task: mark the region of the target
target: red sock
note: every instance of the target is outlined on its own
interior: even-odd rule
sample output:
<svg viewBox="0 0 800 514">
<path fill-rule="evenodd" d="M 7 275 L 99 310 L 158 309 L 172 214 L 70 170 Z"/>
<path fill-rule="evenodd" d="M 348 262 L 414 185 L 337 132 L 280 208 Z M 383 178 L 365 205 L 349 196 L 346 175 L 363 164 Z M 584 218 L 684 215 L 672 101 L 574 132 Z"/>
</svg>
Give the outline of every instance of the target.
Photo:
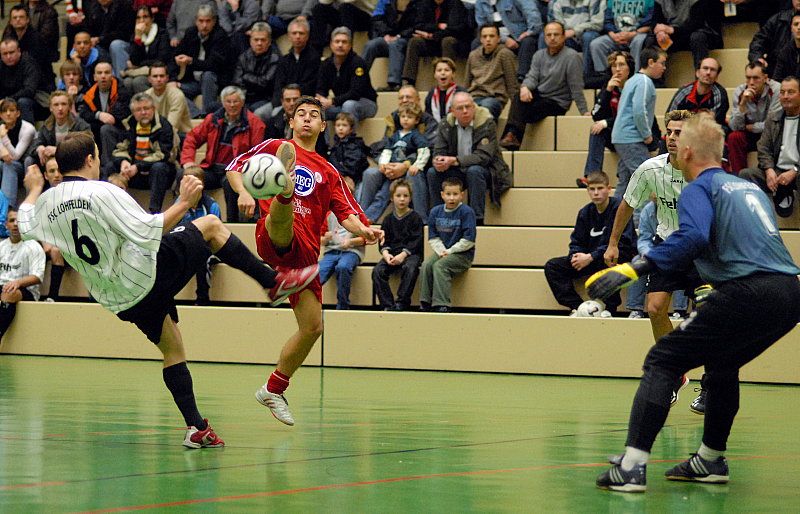
<svg viewBox="0 0 800 514">
<path fill-rule="evenodd" d="M 270 376 L 267 383 L 267 389 L 270 393 L 277 394 L 283 394 L 289 385 L 290 377 L 286 376 L 276 369 Z"/>
</svg>

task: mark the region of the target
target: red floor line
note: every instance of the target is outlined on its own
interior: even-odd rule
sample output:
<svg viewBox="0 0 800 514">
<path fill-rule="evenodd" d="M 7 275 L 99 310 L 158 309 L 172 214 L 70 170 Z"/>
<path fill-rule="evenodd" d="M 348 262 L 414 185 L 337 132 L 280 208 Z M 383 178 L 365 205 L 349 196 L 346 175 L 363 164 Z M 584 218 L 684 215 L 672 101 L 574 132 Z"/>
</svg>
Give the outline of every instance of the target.
<svg viewBox="0 0 800 514">
<path fill-rule="evenodd" d="M 156 504 L 143 505 L 88 511 L 83 511 L 73 514 L 97 514 L 170 507 L 215 502 L 221 502 L 301 493 L 361 486 L 378 485 L 388 483 L 427 479 L 482 475 L 513 472 L 571 468 L 607 466 L 607 462 L 600 463 L 589 463 L 567 464 L 491 470 L 482 470 L 435 474 L 410 476 L 358 482 L 275 491 L 212 498 L 189 500 Z M 800 455 L 792 455 L 788 456 L 757 456 L 732 458 L 728 460 L 768 459 L 775 458 L 800 458 Z M 661 463 L 680 462 L 684 459 L 673 459 L 671 460 L 659 460 L 649 461 L 653 463 Z"/>
<path fill-rule="evenodd" d="M 70 483 L 66 481 L 56 481 L 52 482 L 38 483 L 28 484 L 24 484 L 4 486 L 0 486 L 0 490 L 5 490 L 35 487 L 51 486 L 56 485 L 66 485 Z"/>
</svg>

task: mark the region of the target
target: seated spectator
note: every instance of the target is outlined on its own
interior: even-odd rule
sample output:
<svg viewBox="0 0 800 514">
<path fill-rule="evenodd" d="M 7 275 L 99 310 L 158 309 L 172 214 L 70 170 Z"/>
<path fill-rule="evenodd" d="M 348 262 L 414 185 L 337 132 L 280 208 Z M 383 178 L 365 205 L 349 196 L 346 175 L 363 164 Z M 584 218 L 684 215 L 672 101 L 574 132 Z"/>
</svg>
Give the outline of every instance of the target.
<svg viewBox="0 0 800 514">
<path fill-rule="evenodd" d="M 131 0 L 98 0 L 92 2 L 86 14 L 89 31 L 92 36 L 92 45 L 101 48 L 111 56 L 113 68 L 117 77 L 126 66 L 127 58 L 122 59 L 118 52 L 112 52 L 111 46 L 114 41 L 118 41 L 117 45 L 126 46 L 133 34 L 135 22 L 135 13 L 132 7 Z"/>
<path fill-rule="evenodd" d="M 21 51 L 28 54 L 36 62 L 39 74 L 39 81 L 36 89 L 43 91 L 45 95 L 54 89 L 55 77 L 51 63 L 58 60 L 58 54 L 54 53 L 47 40 L 32 26 L 27 9 L 24 5 L 17 5 L 11 8 L 10 20 L 3 33 L 3 39 L 16 39 Z M 48 5 L 43 1 L 43 5 Z"/>
<path fill-rule="evenodd" d="M 29 0 L 23 3 L 28 7 L 28 14 L 31 20 L 31 27 L 36 30 L 41 37 L 45 46 L 49 50 L 46 54 L 50 63 L 57 62 L 60 60 L 60 28 L 59 17 L 56 9 L 45 0 Z"/>
<path fill-rule="evenodd" d="M 433 155 L 433 167 L 428 169 L 427 174 L 428 191 L 430 191 L 430 205 L 434 206 L 442 202 L 433 196 L 433 191 L 442 190 L 442 182 L 448 177 L 458 177 L 461 183 L 466 183 L 469 194 L 469 204 L 479 225 L 483 224 L 485 209 L 486 192 L 489 191 L 491 200 L 496 207 L 500 207 L 500 198 L 511 186 L 512 174 L 502 155 L 497 139 L 497 126 L 486 108 L 477 107 L 468 93 L 455 93 L 452 112 L 439 126 L 439 133 Z"/>
<path fill-rule="evenodd" d="M 785 7 L 791 7 L 791 0 L 719 0 L 718 2 L 714 0 L 715 5 L 726 24 L 750 22 L 756 22 L 762 27 L 768 20 L 771 17 Z"/>
<path fill-rule="evenodd" d="M 33 240 L 22 241 L 17 222 L 17 212 L 13 209 L 9 209 L 5 225 L 10 237 L 0 242 L 0 284 L 2 291 L 0 298 L 0 339 L 10 326 L 15 316 L 17 303 L 24 300 L 29 301 L 40 300 L 39 286 L 44 278 L 45 255 L 40 244 Z"/>
<path fill-rule="evenodd" d="M 437 56 L 448 57 L 454 60 L 467 54 L 471 37 L 470 20 L 466 9 L 460 0 L 422 0 L 418 7 L 413 33 L 408 43 L 402 77 L 404 82 L 412 85 L 416 84 L 420 56 Z"/>
<path fill-rule="evenodd" d="M 111 162 L 111 154 L 123 133 L 122 120 L 131 115 L 129 107 L 130 95 L 119 80 L 113 77 L 111 64 L 107 61 L 100 61 L 95 64 L 94 75 L 94 85 L 89 88 L 84 95 L 78 107 L 78 113 L 91 127 L 96 142 L 99 142 L 101 165 Z"/>
<path fill-rule="evenodd" d="M 800 9 L 800 0 L 791 0 L 792 8 L 780 11 L 768 19 L 754 36 L 749 46 L 748 61 L 761 60 L 767 67 L 768 76 L 774 76 L 778 52 L 792 39 L 791 24 L 794 13 Z"/>
<path fill-rule="evenodd" d="M 519 85 L 516 79 L 517 73 L 517 61 L 512 51 L 505 47 L 500 45 L 500 37 L 499 30 L 494 24 L 484 24 L 479 29 L 481 46 L 470 52 L 467 62 L 466 73 L 466 81 L 468 85 L 468 90 L 477 105 L 487 108 L 497 121 L 506 103 L 518 93 Z"/>
<path fill-rule="evenodd" d="M 609 178 L 603 171 L 591 173 L 587 178 L 587 191 L 591 202 L 580 209 L 571 236 L 568 256 L 550 258 L 545 265 L 544 271 L 548 284 L 557 302 L 571 310 L 571 315 L 575 315 L 577 307 L 584 301 L 575 290 L 573 279 L 586 277 L 608 267 L 603 259 L 621 199 L 610 196 Z M 619 264 L 629 262 L 636 253 L 636 236 L 632 222 L 628 219 L 619 242 Z M 613 317 L 621 303 L 621 295 L 617 292 L 604 301 L 606 309 Z"/>
<path fill-rule="evenodd" d="M 787 217 L 793 212 L 798 173 L 798 155 L 800 155 L 800 146 L 796 137 L 784 137 L 784 134 L 797 134 L 798 117 L 800 113 L 800 78 L 788 77 L 781 82 L 780 99 L 782 111 L 768 116 L 761 136 L 757 144 L 758 152 L 758 167 L 741 169 L 739 176 L 756 184 L 773 200 L 778 216 Z"/>
<path fill-rule="evenodd" d="M 524 134 L 526 123 L 535 123 L 547 117 L 565 114 L 573 100 L 583 115 L 588 116 L 589 112 L 583 92 L 583 77 L 580 57 L 575 50 L 565 47 L 565 35 L 563 25 L 552 22 L 546 25 L 544 31 L 547 48 L 536 51 L 532 60 L 531 67 L 518 93 L 513 99 L 508 119 L 500 145 L 510 150 L 518 150 Z"/>
<path fill-rule="evenodd" d="M 252 217 L 256 201 L 242 188 L 238 195 L 231 189 L 225 170 L 233 159 L 263 141 L 265 130 L 263 122 L 250 111 L 245 109 L 245 93 L 237 86 L 227 86 L 222 92 L 220 99 L 223 105 L 222 109 L 207 115 L 201 124 L 193 128 L 187 135 L 181 152 L 180 163 L 183 168 L 199 164 L 203 168 L 205 175 L 205 183 L 208 190 L 222 187 L 225 195 L 227 222 L 237 222 L 239 218 L 239 208 L 251 207 L 246 218 Z M 206 152 L 202 161 L 198 164 L 197 149 L 204 144 L 206 145 Z"/>
<path fill-rule="evenodd" d="M 311 17 L 312 25 L 311 40 L 310 45 L 321 53 L 325 46 L 329 45 L 328 32 L 332 40 L 334 36 L 333 29 L 340 27 L 346 27 L 352 33 L 371 30 L 371 14 L 375 8 L 377 0 L 320 0 L 313 7 Z"/>
<path fill-rule="evenodd" d="M 154 20 L 161 28 L 166 28 L 166 22 L 172 7 L 174 0 L 133 0 L 132 6 L 134 11 L 138 12 L 139 8 L 145 6 L 150 7 Z"/>
<path fill-rule="evenodd" d="M 797 76 L 800 71 L 800 13 L 795 13 L 791 19 L 791 40 L 785 41 L 784 45 L 778 49 L 774 69 L 774 79 L 780 82 L 788 76 Z"/>
<path fill-rule="evenodd" d="M 78 32 L 90 32 L 90 26 L 86 20 L 86 16 L 93 0 L 66 0 L 64 1 L 67 20 L 65 33 L 67 41 L 67 49 L 73 48 L 74 38 Z"/>
<path fill-rule="evenodd" d="M 410 204 L 414 189 L 408 180 L 401 178 L 392 182 L 391 189 L 392 212 L 384 218 L 381 227 L 384 233 L 384 237 L 379 246 L 381 258 L 376 264 L 372 271 L 373 288 L 378 298 L 380 306 L 384 311 L 404 311 L 409 309 L 412 295 L 418 277 L 420 265 L 424 256 L 423 251 L 424 223 L 418 213 L 411 209 Z M 396 300 L 388 283 L 390 276 L 399 271 L 401 275 Z"/>
<path fill-rule="evenodd" d="M 280 107 L 275 115 L 268 121 L 265 132 L 265 139 L 291 139 L 293 133 L 288 120 L 292 118 L 296 104 L 302 95 L 299 84 L 288 84 L 282 89 Z M 327 159 L 329 152 L 329 148 L 325 137 L 321 136 L 317 138 L 316 148 L 316 152 Z"/>
<path fill-rule="evenodd" d="M 358 200 L 367 218 L 373 222 L 377 222 L 388 204 L 388 194 L 378 195 L 383 189 L 388 193 L 391 181 L 403 177 L 414 186 L 413 206 L 423 221 L 427 220 L 428 204 L 428 190 L 425 169 L 431 154 L 428 139 L 419 132 L 419 127 L 422 110 L 418 103 L 406 102 L 398 107 L 399 128 L 394 130 L 387 140 L 378 160 L 378 167 L 369 168 L 364 173 L 363 185 Z"/>
<path fill-rule="evenodd" d="M 0 180 L 0 189 L 7 199 L 9 205 L 16 206 L 18 186 L 24 176 L 23 159 L 35 136 L 36 130 L 32 124 L 20 118 L 21 114 L 17 102 L 12 98 L 7 97 L 0 102 L 0 157 L 2 176 Z"/>
<path fill-rule="evenodd" d="M 584 68 L 584 77 L 589 77 L 594 70 L 593 62 L 590 50 L 591 43 L 601 35 L 604 24 L 607 0 L 552 0 L 550 10 L 552 14 L 550 21 L 555 21 L 560 23 L 565 27 L 566 45 L 575 50 L 583 53 Z M 544 47 L 543 37 L 540 37 L 539 49 Z"/>
<path fill-rule="evenodd" d="M 322 235 L 320 243 L 323 253 L 319 263 L 319 281 L 323 286 L 335 272 L 337 287 L 337 297 L 336 310 L 350 310 L 350 293 L 352 282 L 352 276 L 356 268 L 364 258 L 365 252 L 365 241 L 363 237 L 355 235 L 340 225 L 334 212 L 329 212 L 327 218 L 327 231 Z"/>
<path fill-rule="evenodd" d="M 213 104 L 217 99 L 220 86 L 226 85 L 229 81 L 233 66 L 231 59 L 229 38 L 218 24 L 216 10 L 211 4 L 203 4 L 198 8 L 195 18 L 195 26 L 188 29 L 183 38 L 175 49 L 175 56 L 169 67 L 170 79 L 178 85 L 188 100 L 193 101 L 198 95 L 202 95 L 202 115 L 213 112 Z M 190 113 L 195 117 L 200 114 L 194 104 L 189 102 Z"/>
<path fill-rule="evenodd" d="M 495 0 L 476 0 L 475 5 L 475 20 L 479 26 L 490 23 L 499 28 L 501 43 L 507 48 L 517 54 L 519 63 L 516 80 L 521 83 L 529 69 L 531 60 L 537 49 L 538 39 L 543 27 L 543 20 L 534 0 L 512 0 L 508 2 L 502 2 Z"/>
<path fill-rule="evenodd" d="M 153 100 L 159 115 L 167 118 L 171 125 L 176 129 L 178 133 L 184 135 L 192 129 L 191 120 L 187 103 L 185 97 L 179 88 L 168 82 L 167 65 L 162 62 L 158 61 L 150 64 L 148 79 L 151 87 L 145 91 Z"/>
<path fill-rule="evenodd" d="M 216 14 L 217 4 L 214 0 L 173 0 L 167 19 L 166 26 L 168 34 L 170 38 L 170 44 L 174 49 L 181 42 L 187 30 L 194 26 L 197 12 L 202 5 L 210 5 Z"/>
<path fill-rule="evenodd" d="M 195 305 L 209 305 L 210 301 L 209 291 L 210 291 L 212 273 L 214 265 L 220 261 L 215 255 L 211 255 L 204 266 L 195 273 L 196 289 L 196 296 Z M 190 206 L 181 220 L 181 222 L 190 222 L 207 215 L 211 214 L 221 218 L 221 213 L 219 204 L 204 191 L 195 204 Z M 203 170 L 200 166 L 191 166 L 184 170 L 183 176 L 191 175 L 197 177 L 204 184 L 205 174 Z"/>
<path fill-rule="evenodd" d="M 745 66 L 745 74 L 746 82 L 738 86 L 732 95 L 731 100 L 733 107 L 728 125 L 731 131 L 727 137 L 728 164 L 730 173 L 738 174 L 740 170 L 747 167 L 747 152 L 756 150 L 756 145 L 764 130 L 765 121 L 770 117 L 781 112 L 780 93 L 781 84 L 769 78 L 765 71 L 765 66 L 760 61 L 755 61 Z M 800 16 L 796 17 L 800 22 Z"/>
<path fill-rule="evenodd" d="M 106 180 L 111 184 L 116 186 L 126 192 L 128 191 L 129 184 L 129 180 L 126 175 L 124 175 L 121 173 L 113 173 L 108 176 Z"/>
<path fill-rule="evenodd" d="M 389 57 L 389 72 L 387 78 L 387 86 L 378 88 L 378 91 L 398 91 L 402 82 L 402 73 L 405 61 L 406 50 L 408 39 L 413 31 L 416 10 L 419 4 L 419 0 L 411 0 L 407 2 L 398 2 L 398 0 L 379 0 L 378 4 L 372 14 L 373 38 L 365 45 L 361 55 L 367 64 L 367 69 L 370 70 L 375 59 L 379 57 Z"/>
<path fill-rule="evenodd" d="M 32 57 L 21 53 L 18 42 L 14 39 L 3 39 L 0 43 L 0 98 L 13 98 L 19 106 L 23 119 L 31 123 L 34 122 L 35 97 L 40 78 L 38 66 Z"/>
<path fill-rule="evenodd" d="M 361 120 L 375 116 L 377 109 L 377 95 L 371 84 L 370 78 L 364 60 L 352 51 L 352 34 L 349 28 L 343 27 L 338 27 L 332 31 L 330 45 L 332 52 L 332 56 L 323 61 L 320 67 L 316 91 L 316 97 L 321 103 L 325 110 L 326 120 L 333 120 L 341 112 L 347 112 L 353 115 L 357 123 Z M 332 98 L 328 97 L 332 92 Z"/>
<path fill-rule="evenodd" d="M 105 177 L 116 171 L 128 179 L 130 188 L 150 189 L 149 212 L 154 214 L 162 211 L 164 197 L 166 192 L 171 186 L 175 178 L 175 160 L 179 144 L 177 134 L 167 119 L 160 116 L 156 111 L 153 99 L 145 93 L 136 93 L 130 100 L 130 109 L 133 114 L 122 121 L 125 134 L 113 153 L 113 161 L 105 166 Z"/>
<path fill-rule="evenodd" d="M 432 255 L 423 262 L 421 270 L 422 281 L 419 293 L 421 311 L 452 312 L 451 285 L 453 278 L 469 269 L 474 258 L 476 237 L 477 235 L 475 213 L 469 206 L 463 204 L 464 191 L 462 181 L 457 177 L 452 176 L 445 179 L 442 183 L 441 197 L 444 203 L 436 206 L 430 211 L 428 227 L 428 241 L 433 251 Z"/>
<path fill-rule="evenodd" d="M 614 152 L 614 146 L 611 141 L 611 135 L 616 117 L 619 103 L 623 88 L 628 79 L 635 73 L 634 60 L 628 52 L 615 52 L 609 55 L 608 61 L 611 77 L 597 96 L 592 112 L 594 122 L 590 130 L 589 143 L 586 164 L 584 170 L 584 179 L 578 179 L 579 187 L 585 187 L 585 177 L 594 171 L 602 171 L 604 162 L 604 152 L 606 148 Z M 657 125 L 653 133 L 658 131 Z"/>
<path fill-rule="evenodd" d="M 222 0 L 219 5 L 219 23 L 228 36 L 233 50 L 232 55 L 239 55 L 248 48 L 248 34 L 252 25 L 259 20 L 261 8 L 260 3 L 256 0 Z"/>
<path fill-rule="evenodd" d="M 301 95 L 313 96 L 316 92 L 316 85 L 320 64 L 320 55 L 308 45 L 310 29 L 308 21 L 304 19 L 298 19 L 291 22 L 288 26 L 288 37 L 292 46 L 291 50 L 285 55 L 280 57 L 275 74 L 272 102 L 273 110 L 272 117 L 277 114 L 278 107 L 281 103 L 282 90 L 291 83 L 300 87 Z"/>
<path fill-rule="evenodd" d="M 276 38 L 290 31 L 290 26 L 296 21 L 305 23 L 306 34 L 310 34 L 310 27 L 308 20 L 312 15 L 312 9 L 317 4 L 316 0 L 264 0 L 262 7 L 262 19 L 271 25 L 273 35 Z"/>
<path fill-rule="evenodd" d="M 249 48 L 239 55 L 233 76 L 232 84 L 245 90 L 247 107 L 266 123 L 272 115 L 272 100 L 277 68 L 281 56 L 277 46 L 272 44 L 270 25 L 264 22 L 257 22 L 251 27 L 249 39 Z"/>
<path fill-rule="evenodd" d="M 605 13 L 603 28 L 605 34 L 593 40 L 590 46 L 590 50 L 595 72 L 602 73 L 605 69 L 608 55 L 615 51 L 628 51 L 634 58 L 637 70 L 646 67 L 646 63 L 640 62 L 640 55 L 651 28 L 653 5 L 652 1 L 645 2 L 638 0 L 620 0 L 608 3 Z"/>
<path fill-rule="evenodd" d="M 356 135 L 355 119 L 351 114 L 343 112 L 337 115 L 334 125 L 334 143 L 331 148 L 328 159 L 342 176 L 344 181 L 353 192 L 360 183 L 364 172 L 368 166 L 369 149 L 364 143 L 362 138 Z"/>
<path fill-rule="evenodd" d="M 680 87 L 674 95 L 666 112 L 677 110 L 686 110 L 695 113 L 702 109 L 706 109 L 712 112 L 715 121 L 723 127 L 726 127 L 726 118 L 729 107 L 728 97 L 726 89 L 717 82 L 718 77 L 723 69 L 717 60 L 709 57 L 702 60 L 696 70 L 695 76 L 697 80 Z"/>
<path fill-rule="evenodd" d="M 75 35 L 72 49 L 69 54 L 69 58 L 82 69 L 82 80 L 84 87 L 89 88 L 94 84 L 94 66 L 101 61 L 106 61 L 110 62 L 108 53 L 100 47 L 93 47 L 91 40 L 91 35 L 87 32 L 82 31 Z"/>
<path fill-rule="evenodd" d="M 46 163 L 50 158 L 55 156 L 56 147 L 66 134 L 72 132 L 91 131 L 90 125 L 73 112 L 74 106 L 72 96 L 65 91 L 57 90 L 50 94 L 49 102 L 50 116 L 45 120 L 30 146 L 33 151 L 25 160 L 25 168 L 31 165 L 35 165 L 46 168 Z"/>
<path fill-rule="evenodd" d="M 70 60 L 66 60 L 61 66 L 59 70 L 59 79 L 57 85 L 57 90 L 66 92 L 72 99 L 73 105 L 72 109 L 73 113 L 77 113 L 76 108 L 77 103 L 81 100 L 86 89 L 88 89 L 82 82 L 81 67 Z"/>
<path fill-rule="evenodd" d="M 665 0 L 656 0 L 653 13 L 651 42 L 670 52 L 685 50 L 692 51 L 694 67 L 699 68 L 700 62 L 708 56 L 710 49 L 722 48 L 721 19 L 717 5 L 719 0 L 699 0 L 687 1 Z"/>
<path fill-rule="evenodd" d="M 418 92 L 415 87 L 408 85 L 400 87 L 397 97 L 397 108 L 384 118 L 386 125 L 382 139 L 370 145 L 371 156 L 376 159 L 389 142 L 389 138 L 393 135 L 400 125 L 399 118 L 399 107 L 405 103 L 409 102 L 417 104 L 422 111 L 417 129 L 428 141 L 431 148 L 434 146 L 438 132 L 438 123 L 430 113 L 422 109 L 422 103 Z"/>
<path fill-rule="evenodd" d="M 112 58 L 114 62 L 124 63 L 123 69 L 118 71 L 118 76 L 123 76 L 126 88 L 134 93 L 143 92 L 150 87 L 148 78 L 149 72 L 149 66 L 155 62 L 167 62 L 172 56 L 172 49 L 169 44 L 169 38 L 165 29 L 154 22 L 155 18 L 149 6 L 142 6 L 137 9 L 133 37 L 129 43 L 119 40 L 112 42 L 111 49 Z"/>
<path fill-rule="evenodd" d="M 434 76 L 436 84 L 428 93 L 425 100 L 425 111 L 431 114 L 437 123 L 445 119 L 450 111 L 454 93 L 467 90 L 461 86 L 457 85 L 455 81 L 456 65 L 452 58 L 445 57 L 434 60 Z"/>
</svg>

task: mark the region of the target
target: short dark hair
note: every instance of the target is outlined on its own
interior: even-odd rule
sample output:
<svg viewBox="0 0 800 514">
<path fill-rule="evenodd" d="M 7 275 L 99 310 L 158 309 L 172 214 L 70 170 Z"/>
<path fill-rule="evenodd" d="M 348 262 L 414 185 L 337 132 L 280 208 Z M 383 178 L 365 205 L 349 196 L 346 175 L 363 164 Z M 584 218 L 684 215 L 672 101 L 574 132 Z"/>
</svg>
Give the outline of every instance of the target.
<svg viewBox="0 0 800 514">
<path fill-rule="evenodd" d="M 57 146 L 55 156 L 60 170 L 63 175 L 81 170 L 84 166 L 86 157 L 90 155 L 97 158 L 95 141 L 92 135 L 86 132 L 75 132 L 67 134 L 64 138 Z"/>
<path fill-rule="evenodd" d="M 595 171 L 588 174 L 586 178 L 587 185 L 600 184 L 608 186 L 610 182 L 608 176 L 605 172 L 601 171 Z"/>
<path fill-rule="evenodd" d="M 783 78 L 781 82 L 794 81 L 797 85 L 799 89 L 800 87 L 800 78 L 797 78 L 799 77 L 792 75 L 786 76 L 788 77 Z"/>
<path fill-rule="evenodd" d="M 444 191 L 445 187 L 450 186 L 458 186 L 461 191 L 465 189 L 462 181 L 459 177 L 451 176 L 444 179 L 442 183 L 442 191 Z"/>
<path fill-rule="evenodd" d="M 302 105 L 308 104 L 316 106 L 320 111 L 324 122 L 325 111 L 320 101 L 314 97 L 307 95 L 302 95 L 298 100 L 295 106 L 295 115 Z"/>
<path fill-rule="evenodd" d="M 167 63 L 166 65 L 163 61 L 157 60 L 156 61 L 152 63 L 149 67 L 151 73 L 153 68 L 167 68 Z"/>
<path fill-rule="evenodd" d="M 12 7 L 11 6 L 10 12 L 18 11 L 22 11 L 25 12 L 26 16 L 30 19 L 30 14 L 26 6 L 22 4 L 18 4 Z"/>
<path fill-rule="evenodd" d="M 335 120 L 337 121 L 342 120 L 348 123 L 351 129 L 355 130 L 356 126 L 356 122 L 355 118 L 351 113 L 345 112 L 341 112 L 337 114 Z"/>
<path fill-rule="evenodd" d="M 482 34 L 482 30 L 486 28 L 491 28 L 495 29 L 499 36 L 500 32 L 499 29 L 494 23 L 490 22 L 487 22 L 482 24 L 478 27 L 477 32 L 478 38 Z"/>
<path fill-rule="evenodd" d="M 759 60 L 755 59 L 754 59 L 747 64 L 745 68 L 748 69 L 753 69 L 758 68 L 760 69 L 762 73 L 766 74 L 767 72 L 767 68 L 763 62 Z"/>
<path fill-rule="evenodd" d="M 647 68 L 650 60 L 657 62 L 661 55 L 667 56 L 668 54 L 663 50 L 659 47 L 654 46 L 650 46 L 643 49 L 640 54 L 640 66 L 642 69 Z"/>
</svg>

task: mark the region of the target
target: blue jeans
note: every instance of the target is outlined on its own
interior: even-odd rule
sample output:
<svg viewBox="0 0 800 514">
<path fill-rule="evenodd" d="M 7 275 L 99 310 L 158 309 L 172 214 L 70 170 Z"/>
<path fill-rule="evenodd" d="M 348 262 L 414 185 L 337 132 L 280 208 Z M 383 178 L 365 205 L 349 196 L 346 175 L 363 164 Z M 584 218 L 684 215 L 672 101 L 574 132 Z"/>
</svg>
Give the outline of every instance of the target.
<svg viewBox="0 0 800 514">
<path fill-rule="evenodd" d="M 361 120 L 375 116 L 378 108 L 377 103 L 366 98 L 361 98 L 357 100 L 347 100 L 340 106 L 332 106 L 326 110 L 326 120 L 330 121 L 335 120 L 336 116 L 341 112 L 347 112 L 351 114 L 355 117 L 356 124 Z"/>
<path fill-rule="evenodd" d="M 109 50 L 113 70 L 115 77 L 120 78 L 121 76 L 121 72 L 127 68 L 127 63 L 130 59 L 129 48 L 129 43 L 123 40 L 114 40 L 110 43 Z"/>
<path fill-rule="evenodd" d="M 8 206 L 16 206 L 17 195 L 18 191 L 19 177 L 23 172 L 24 168 L 21 162 L 12 160 L 9 164 L 2 160 L 2 177 L 0 180 L 0 189 L 8 201 Z"/>
<path fill-rule="evenodd" d="M 371 68 L 374 60 L 379 57 L 389 57 L 389 71 L 387 79 L 387 84 L 394 85 L 401 85 L 402 73 L 405 62 L 405 54 L 408 41 L 403 38 L 399 38 L 388 44 L 382 37 L 372 38 L 365 46 L 361 56 L 366 62 L 368 68 Z"/>
<path fill-rule="evenodd" d="M 635 60 L 636 71 L 642 68 L 639 57 L 648 34 L 640 34 L 635 36 L 629 45 L 620 45 L 616 43 L 607 35 L 600 36 L 593 40 L 590 45 L 590 51 L 595 72 L 604 72 L 608 68 L 607 59 L 611 53 L 618 50 L 623 51 L 629 51 Z"/>
<path fill-rule="evenodd" d="M 502 111 L 505 104 L 497 98 L 491 97 L 475 97 L 474 100 L 475 104 L 484 107 L 488 109 L 496 121 L 498 119 Z"/>
<path fill-rule="evenodd" d="M 646 160 L 650 158 L 647 146 L 643 143 L 619 143 L 614 145 L 619 158 L 617 172 L 618 182 L 615 191 L 614 196 L 621 199 L 624 194 L 631 176 L 636 169 Z"/>
<path fill-rule="evenodd" d="M 391 181 L 382 174 L 376 166 L 365 170 L 361 183 L 361 190 L 357 200 L 364 210 L 365 215 L 372 221 L 377 221 L 388 205 L 390 200 L 389 194 Z M 427 223 L 428 207 L 428 192 L 427 181 L 423 170 L 414 175 L 405 175 L 405 179 L 409 180 L 412 186 L 412 208 L 422 217 L 423 223 Z"/>
<path fill-rule="evenodd" d="M 487 187 L 490 182 L 490 173 L 488 169 L 478 165 L 474 165 L 464 169 L 456 167 L 451 167 L 443 172 L 438 172 L 432 167 L 427 170 L 428 189 L 430 193 L 430 208 L 443 203 L 440 193 L 442 189 L 442 182 L 447 178 L 451 176 L 459 177 L 464 183 L 469 193 L 469 206 L 475 211 L 476 219 L 480 222 L 485 218 L 485 203 Z"/>
<path fill-rule="evenodd" d="M 322 258 L 319 262 L 319 277 L 322 285 L 332 276 L 335 270 L 337 282 L 337 310 L 346 310 L 350 308 L 350 301 L 349 299 L 353 272 L 360 262 L 360 256 L 354 252 L 337 250 L 326 250 Z"/>
<path fill-rule="evenodd" d="M 217 74 L 210 71 L 202 72 L 200 83 L 194 81 L 181 83 L 180 88 L 186 97 L 190 100 L 189 105 L 191 114 L 193 103 L 191 100 L 202 94 L 202 114 L 207 114 L 213 111 L 213 105 L 218 99 L 219 90 L 218 85 Z"/>
<path fill-rule="evenodd" d="M 599 134 L 590 134 L 587 156 L 584 172 L 584 176 L 586 176 L 590 173 L 603 170 L 604 160 L 604 153 L 606 146 L 606 142 L 611 138 L 610 130 L 606 129 Z"/>
</svg>

